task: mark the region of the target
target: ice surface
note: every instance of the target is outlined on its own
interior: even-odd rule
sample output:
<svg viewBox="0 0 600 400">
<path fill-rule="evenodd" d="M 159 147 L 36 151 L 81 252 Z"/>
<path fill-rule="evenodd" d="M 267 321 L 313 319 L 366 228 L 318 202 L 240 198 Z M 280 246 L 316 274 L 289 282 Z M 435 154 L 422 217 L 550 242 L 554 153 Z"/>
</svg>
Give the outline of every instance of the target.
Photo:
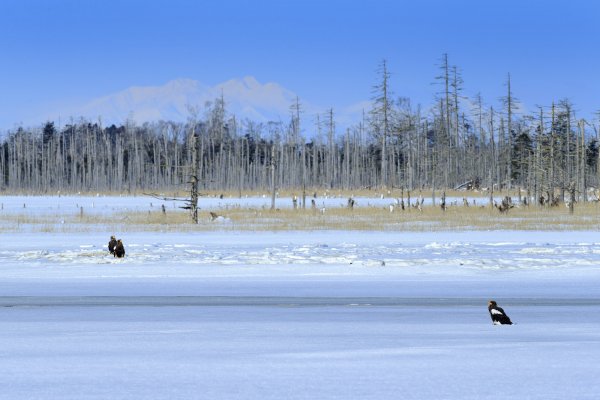
<svg viewBox="0 0 600 400">
<path fill-rule="evenodd" d="M 600 243 L 599 232 L 475 232 L 268 232 L 130 233 L 122 234 L 128 257 L 115 260 L 105 248 L 111 233 L 14 233 L 2 235 L 0 252 L 0 399 L 547 399 L 596 399 L 600 390 Z M 486 306 L 489 299 L 496 300 L 517 325 L 493 326 Z M 124 199 L 124 207 L 137 207 Z"/>
<path fill-rule="evenodd" d="M 517 398 L 540 399 L 595 399 L 600 390 L 598 322 L 587 317 L 600 311 L 600 306 L 554 306 L 550 308 L 531 304 L 510 307 L 512 317 L 520 322 L 513 326 L 491 326 L 484 306 L 441 307 L 437 306 L 360 307 L 342 306 L 315 307 L 257 306 L 210 307 L 11 307 L 0 310 L 2 361 L 0 368 L 1 399 L 83 399 L 90 398 L 133 399 L 195 398 L 226 399 L 396 399 L 494 399 Z"/>
</svg>

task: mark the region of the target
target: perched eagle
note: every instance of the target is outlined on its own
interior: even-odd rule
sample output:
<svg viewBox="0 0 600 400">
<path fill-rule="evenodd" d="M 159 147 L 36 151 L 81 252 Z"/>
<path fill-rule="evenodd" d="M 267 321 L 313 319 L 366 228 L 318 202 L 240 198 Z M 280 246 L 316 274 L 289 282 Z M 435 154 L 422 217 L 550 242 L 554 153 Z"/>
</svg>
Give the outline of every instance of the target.
<svg viewBox="0 0 600 400">
<path fill-rule="evenodd" d="M 494 325 L 512 325 L 510 318 L 506 314 L 502 308 L 497 305 L 496 301 L 490 300 L 488 304 L 488 308 L 492 321 Z"/>
<path fill-rule="evenodd" d="M 112 235 L 108 244 L 108 249 L 110 253 L 114 255 L 115 248 L 117 244 L 117 241 L 114 235 L 113 236 Z"/>
<path fill-rule="evenodd" d="M 115 248 L 114 249 L 114 257 L 121 258 L 125 256 L 125 250 L 122 242 L 121 239 L 119 239 L 116 244 Z"/>
</svg>

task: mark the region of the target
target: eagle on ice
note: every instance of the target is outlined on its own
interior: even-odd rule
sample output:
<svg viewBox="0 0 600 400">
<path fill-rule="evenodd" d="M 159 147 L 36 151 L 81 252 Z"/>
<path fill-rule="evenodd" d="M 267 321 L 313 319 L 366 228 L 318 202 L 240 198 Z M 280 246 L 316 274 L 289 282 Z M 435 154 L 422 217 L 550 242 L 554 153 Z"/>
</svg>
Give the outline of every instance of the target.
<svg viewBox="0 0 600 400">
<path fill-rule="evenodd" d="M 117 243 L 114 249 L 114 257 L 119 258 L 121 258 L 125 256 L 125 251 L 124 246 L 121 239 L 119 239 L 118 238 Z"/>
<path fill-rule="evenodd" d="M 108 244 L 108 248 L 111 255 L 114 255 L 116 244 L 117 246 L 117 241 L 114 235 L 113 236 L 112 235 Z"/>
<path fill-rule="evenodd" d="M 488 310 L 490 314 L 492 321 L 494 325 L 511 325 L 513 324 L 502 308 L 497 305 L 496 301 L 490 300 L 488 303 Z"/>
</svg>

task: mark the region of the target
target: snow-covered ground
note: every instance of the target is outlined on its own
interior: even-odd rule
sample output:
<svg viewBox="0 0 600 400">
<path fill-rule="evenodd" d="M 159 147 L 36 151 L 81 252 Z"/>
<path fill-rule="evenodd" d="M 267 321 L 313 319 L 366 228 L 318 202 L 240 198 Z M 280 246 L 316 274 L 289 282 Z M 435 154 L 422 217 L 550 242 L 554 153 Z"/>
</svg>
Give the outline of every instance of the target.
<svg viewBox="0 0 600 400">
<path fill-rule="evenodd" d="M 54 196 L 0 196 L 0 215 L 4 213 L 9 214 L 26 213 L 30 215 L 60 215 L 77 214 L 83 209 L 86 214 L 109 214 L 117 212 L 144 211 L 159 210 L 163 204 L 167 210 L 179 208 L 182 202 L 167 201 L 143 195 L 133 197 L 123 196 L 107 196 L 98 194 L 97 196 L 82 195 Z M 268 195 L 247 197 L 199 197 L 199 208 L 212 210 L 234 208 L 252 208 L 257 209 L 270 208 L 272 198 Z M 388 196 L 368 197 L 354 197 L 356 207 L 386 207 L 392 204 L 396 204 L 400 199 Z M 334 208 L 347 206 L 348 197 L 344 197 L 319 193 L 314 200 L 318 207 Z M 275 203 L 277 208 L 293 208 L 292 197 L 277 197 Z M 489 205 L 489 197 L 471 197 L 465 192 L 466 199 L 472 204 Z M 463 205 L 463 198 L 447 197 L 447 204 Z M 433 201 L 430 192 L 422 196 L 423 205 L 431 205 Z M 411 205 L 419 199 L 419 195 L 412 194 Z M 313 197 L 309 196 L 306 201 L 309 206 Z M 440 193 L 436 198 L 436 204 L 440 203 Z M 409 199 L 404 198 L 406 204 Z"/>
<path fill-rule="evenodd" d="M 598 232 L 358 232 L 321 231 L 317 232 L 204 232 L 182 233 L 136 232 L 121 235 L 127 251 L 126 259 L 114 259 L 105 251 L 110 232 L 86 233 L 2 233 L 0 245 L 0 399 L 554 399 L 596 399 L 600 389 L 600 239 Z M 486 307 L 488 299 L 496 299 L 516 324 L 512 326 L 492 326 Z M 136 206 L 138 200 L 126 199 L 109 207 L 106 212 Z M 55 197 L 37 204 L 50 206 Z"/>
</svg>

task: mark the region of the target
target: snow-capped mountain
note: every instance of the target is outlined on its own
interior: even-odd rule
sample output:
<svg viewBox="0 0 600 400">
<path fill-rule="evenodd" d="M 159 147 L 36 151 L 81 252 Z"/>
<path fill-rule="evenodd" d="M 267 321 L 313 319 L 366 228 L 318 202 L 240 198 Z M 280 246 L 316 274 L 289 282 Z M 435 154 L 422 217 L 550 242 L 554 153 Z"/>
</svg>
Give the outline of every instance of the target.
<svg viewBox="0 0 600 400">
<path fill-rule="evenodd" d="M 208 86 L 192 79 L 179 79 L 171 81 L 162 86 L 140 87 L 132 87 L 117 93 L 95 99 L 77 110 L 73 110 L 71 114 L 95 120 L 101 117 L 104 124 L 119 123 L 129 119 L 139 123 L 162 120 L 184 121 L 191 115 L 190 107 L 196 109 L 201 115 L 206 108 L 206 103 L 223 96 L 228 112 L 240 118 L 246 118 L 259 122 L 288 120 L 290 115 L 290 106 L 295 102 L 296 94 L 276 83 L 260 83 L 253 77 L 249 76 L 242 79 L 232 79 L 214 86 Z M 301 100 L 303 110 L 310 114 L 319 112 L 318 108 Z"/>
</svg>

